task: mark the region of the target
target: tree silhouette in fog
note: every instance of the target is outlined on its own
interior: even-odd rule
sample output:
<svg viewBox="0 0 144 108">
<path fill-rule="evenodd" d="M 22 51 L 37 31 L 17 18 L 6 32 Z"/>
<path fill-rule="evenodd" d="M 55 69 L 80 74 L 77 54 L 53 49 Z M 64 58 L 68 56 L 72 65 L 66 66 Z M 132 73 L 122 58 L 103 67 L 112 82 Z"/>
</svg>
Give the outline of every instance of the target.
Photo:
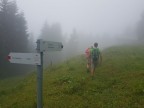
<svg viewBox="0 0 144 108">
<path fill-rule="evenodd" d="M 73 29 L 72 34 L 71 33 L 70 38 L 67 44 L 68 55 L 71 57 L 77 55 L 78 53 L 78 42 L 79 44 L 78 39 L 78 34 L 76 30 L 77 29 Z"/>
<path fill-rule="evenodd" d="M 136 32 L 138 37 L 138 40 L 143 42 L 144 40 L 144 11 L 141 16 L 141 18 L 139 22 L 138 23 Z"/>
<path fill-rule="evenodd" d="M 61 42 L 63 41 L 63 36 L 61 26 L 59 23 L 55 23 L 51 25 L 50 25 L 46 22 L 45 22 L 41 30 L 41 33 L 39 37 L 40 38 L 46 41 Z M 44 63 L 47 67 L 47 64 L 51 64 L 56 63 L 62 60 L 62 53 L 55 51 L 57 52 L 53 51 L 55 52 L 49 52 L 45 54 L 44 58 L 44 62 L 46 63 Z"/>
<path fill-rule="evenodd" d="M 26 21 L 24 17 L 24 13 L 23 12 L 19 12 L 16 2 L 17 1 L 7 0 L 0 0 L 0 50 L 1 48 L 0 55 L 0 63 L 1 69 L 3 68 L 4 70 L 9 67 L 7 66 L 9 65 L 7 61 L 6 60 L 7 55 L 11 52 L 24 52 L 28 50 L 28 37 Z"/>
<path fill-rule="evenodd" d="M 50 24 L 49 26 L 47 22 L 45 22 L 42 29 L 41 30 L 40 38 L 41 38 L 48 41 L 62 41 L 63 40 L 62 36 L 62 32 L 61 25 L 59 23 L 55 23 L 50 26 Z"/>
</svg>

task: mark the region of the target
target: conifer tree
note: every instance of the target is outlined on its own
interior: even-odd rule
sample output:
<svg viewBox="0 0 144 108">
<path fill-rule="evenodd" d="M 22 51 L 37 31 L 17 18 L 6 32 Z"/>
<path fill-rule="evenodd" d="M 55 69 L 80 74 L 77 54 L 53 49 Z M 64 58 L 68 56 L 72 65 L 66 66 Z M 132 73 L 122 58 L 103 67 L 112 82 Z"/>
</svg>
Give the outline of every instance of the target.
<svg viewBox="0 0 144 108">
<path fill-rule="evenodd" d="M 0 65 L 2 70 L 2 67 L 5 73 L 5 69 L 9 68 L 10 62 L 9 64 L 6 60 L 7 55 L 11 52 L 26 52 L 28 49 L 28 37 L 26 21 L 24 17 L 24 13 L 23 12 L 19 12 L 17 5 L 15 0 L 0 0 L 0 50 L 1 48 L 0 55 Z"/>
</svg>

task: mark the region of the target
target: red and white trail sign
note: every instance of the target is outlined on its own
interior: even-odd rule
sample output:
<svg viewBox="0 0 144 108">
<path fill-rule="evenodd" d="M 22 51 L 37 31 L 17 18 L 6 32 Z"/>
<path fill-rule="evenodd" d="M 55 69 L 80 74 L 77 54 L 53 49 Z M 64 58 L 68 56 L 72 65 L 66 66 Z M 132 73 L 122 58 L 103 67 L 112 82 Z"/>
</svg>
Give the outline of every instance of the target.
<svg viewBox="0 0 144 108">
<path fill-rule="evenodd" d="M 7 57 L 10 62 L 12 63 L 25 64 L 39 65 L 41 65 L 40 54 L 38 53 L 16 53 L 12 52 L 7 56 L 9 57 Z"/>
</svg>

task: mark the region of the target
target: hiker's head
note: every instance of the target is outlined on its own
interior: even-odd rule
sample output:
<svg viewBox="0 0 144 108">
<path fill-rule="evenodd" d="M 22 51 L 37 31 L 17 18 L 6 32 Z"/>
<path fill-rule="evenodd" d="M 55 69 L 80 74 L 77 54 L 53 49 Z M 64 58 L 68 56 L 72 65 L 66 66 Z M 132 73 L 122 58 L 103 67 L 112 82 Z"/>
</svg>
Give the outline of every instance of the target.
<svg viewBox="0 0 144 108">
<path fill-rule="evenodd" d="M 98 47 L 98 43 L 96 41 L 94 44 L 94 47 Z"/>
</svg>

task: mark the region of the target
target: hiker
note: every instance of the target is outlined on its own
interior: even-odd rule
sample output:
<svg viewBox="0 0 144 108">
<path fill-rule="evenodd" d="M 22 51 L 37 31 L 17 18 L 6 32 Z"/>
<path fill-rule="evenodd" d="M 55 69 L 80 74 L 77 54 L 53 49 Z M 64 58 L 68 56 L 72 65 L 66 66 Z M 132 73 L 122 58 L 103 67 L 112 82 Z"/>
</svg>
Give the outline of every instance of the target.
<svg viewBox="0 0 144 108">
<path fill-rule="evenodd" d="M 91 52 L 92 46 L 90 49 L 90 47 L 86 49 L 85 52 L 86 57 L 87 61 L 87 66 L 86 64 L 87 70 L 87 72 L 89 72 L 91 67 Z"/>
<path fill-rule="evenodd" d="M 92 48 L 91 53 L 91 77 L 93 78 L 94 77 L 94 73 L 97 65 L 100 64 L 101 64 L 102 60 L 102 56 L 100 51 L 98 47 L 98 43 L 94 43 L 94 48 Z"/>
</svg>

